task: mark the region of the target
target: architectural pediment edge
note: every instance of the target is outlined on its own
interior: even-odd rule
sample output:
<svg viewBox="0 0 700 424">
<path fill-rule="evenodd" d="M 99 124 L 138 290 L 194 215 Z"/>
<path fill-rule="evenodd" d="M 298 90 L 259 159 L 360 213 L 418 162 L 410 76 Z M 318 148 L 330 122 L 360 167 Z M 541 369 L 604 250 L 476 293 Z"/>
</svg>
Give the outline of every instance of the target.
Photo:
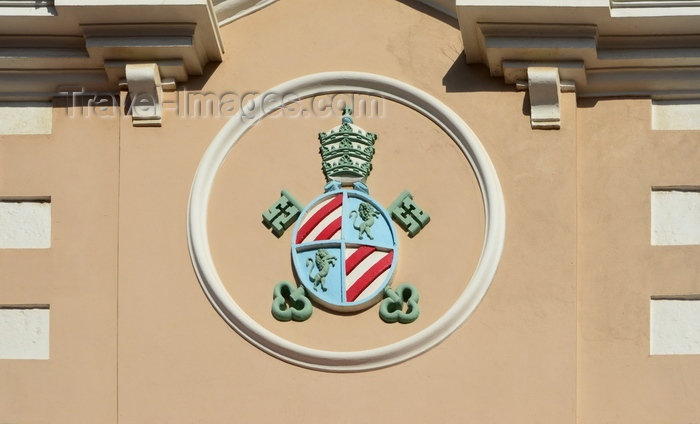
<svg viewBox="0 0 700 424">
<path fill-rule="evenodd" d="M 657 1 L 652 8 L 631 7 L 645 2 L 624 2 L 625 17 L 616 16 L 614 12 L 621 8 L 597 0 L 569 2 L 541 1 L 552 5 L 524 6 L 513 0 L 490 1 L 458 0 L 457 9 L 468 63 L 484 63 L 493 77 L 503 77 L 506 84 L 513 84 L 526 79 L 527 67 L 555 67 L 559 69 L 561 79 L 574 81 L 577 97 L 644 96 L 689 96 L 700 95 L 700 33 L 697 24 L 700 14 L 700 7 L 691 8 L 678 2 L 665 2 L 677 7 L 665 7 L 653 16 L 649 15 L 651 9 L 659 9 L 664 2 Z M 674 15 L 673 10 L 683 11 Z"/>
<path fill-rule="evenodd" d="M 80 0 L 55 0 L 46 5 L 47 10 L 54 10 L 53 14 L 37 16 L 35 12 L 22 14 L 21 1 L 12 7 L 0 5 L 0 43 L 3 47 L 3 54 L 0 60 L 0 100 L 46 100 L 70 92 L 117 93 L 127 74 L 127 65 L 154 64 L 161 79 L 178 83 L 186 82 L 191 76 L 202 75 L 206 63 L 222 61 L 223 46 L 213 5 L 210 0 L 165 0 L 156 5 L 152 2 L 137 0 L 106 0 L 99 2 Z"/>
</svg>

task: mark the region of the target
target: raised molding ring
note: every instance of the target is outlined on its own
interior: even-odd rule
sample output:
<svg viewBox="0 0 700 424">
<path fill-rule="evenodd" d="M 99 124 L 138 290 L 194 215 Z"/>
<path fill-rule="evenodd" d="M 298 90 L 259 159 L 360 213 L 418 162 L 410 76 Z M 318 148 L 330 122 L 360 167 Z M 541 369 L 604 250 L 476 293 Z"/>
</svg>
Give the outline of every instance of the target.
<svg viewBox="0 0 700 424">
<path fill-rule="evenodd" d="M 503 248 L 505 233 L 505 207 L 501 187 L 494 167 L 481 143 L 465 122 L 452 110 L 434 97 L 416 88 L 391 78 L 367 73 L 347 72 L 329 72 L 305 76 L 283 83 L 256 97 L 227 123 L 208 147 L 196 171 L 190 195 L 187 221 L 188 241 L 192 263 L 200 284 L 213 306 L 225 321 L 246 340 L 266 353 L 292 364 L 311 369 L 336 372 L 353 372 L 377 369 L 400 363 L 416 356 L 436 346 L 466 322 L 485 295 L 495 274 Z M 207 224 L 208 204 L 215 177 L 225 158 L 235 144 L 250 128 L 267 115 L 292 102 L 318 95 L 332 93 L 353 93 L 379 96 L 412 108 L 434 122 L 454 140 L 470 163 L 479 182 L 484 204 L 486 222 L 484 244 L 478 265 L 465 289 L 445 314 L 425 329 L 401 341 L 381 347 L 367 350 L 342 352 L 319 350 L 293 343 L 273 333 L 257 323 L 241 309 L 224 287 L 213 262 L 208 241 Z"/>
</svg>

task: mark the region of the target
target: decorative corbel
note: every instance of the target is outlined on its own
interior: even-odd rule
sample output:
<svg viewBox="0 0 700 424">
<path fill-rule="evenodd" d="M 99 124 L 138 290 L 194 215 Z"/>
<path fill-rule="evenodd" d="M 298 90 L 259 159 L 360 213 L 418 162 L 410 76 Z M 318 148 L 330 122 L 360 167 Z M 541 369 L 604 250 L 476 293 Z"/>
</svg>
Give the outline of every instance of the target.
<svg viewBox="0 0 700 424">
<path fill-rule="evenodd" d="M 126 64 L 125 73 L 125 84 L 129 94 L 128 107 L 128 111 L 132 116 L 132 122 L 134 126 L 153 126 L 160 127 L 162 122 L 163 84 L 161 80 L 159 69 L 157 64 L 153 63 L 145 64 Z"/>
<path fill-rule="evenodd" d="M 531 125 L 533 129 L 559 129 L 561 125 L 561 85 L 558 67 L 527 67 L 528 85 L 531 110 Z"/>
</svg>

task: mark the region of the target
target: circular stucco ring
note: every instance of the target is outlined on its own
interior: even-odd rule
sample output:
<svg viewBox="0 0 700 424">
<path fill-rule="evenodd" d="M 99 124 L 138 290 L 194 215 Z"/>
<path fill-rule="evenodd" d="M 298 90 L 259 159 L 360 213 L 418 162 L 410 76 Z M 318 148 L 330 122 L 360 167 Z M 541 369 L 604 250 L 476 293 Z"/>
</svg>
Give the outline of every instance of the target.
<svg viewBox="0 0 700 424">
<path fill-rule="evenodd" d="M 329 72 L 305 76 L 280 84 L 252 100 L 224 126 L 204 154 L 195 175 L 190 195 L 187 220 L 188 240 L 192 263 L 200 284 L 213 306 L 225 321 L 246 340 L 263 351 L 286 362 L 311 369 L 338 372 L 355 372 L 382 368 L 408 360 L 434 347 L 456 330 L 469 318 L 485 295 L 495 274 L 503 248 L 505 233 L 505 205 L 499 181 L 493 165 L 481 143 L 465 122 L 452 110 L 434 97 L 405 83 L 384 76 L 354 72 Z M 470 163 L 479 183 L 483 199 L 486 224 L 484 242 L 479 263 L 465 289 L 443 316 L 421 331 L 398 342 L 369 350 L 340 352 L 309 348 L 289 341 L 271 332 L 256 322 L 241 309 L 225 288 L 215 268 L 208 241 L 207 224 L 208 205 L 212 187 L 218 170 L 234 145 L 249 129 L 266 116 L 291 103 L 314 96 L 333 93 L 351 93 L 373 95 L 391 100 L 415 110 L 438 125 L 456 143 Z"/>
</svg>

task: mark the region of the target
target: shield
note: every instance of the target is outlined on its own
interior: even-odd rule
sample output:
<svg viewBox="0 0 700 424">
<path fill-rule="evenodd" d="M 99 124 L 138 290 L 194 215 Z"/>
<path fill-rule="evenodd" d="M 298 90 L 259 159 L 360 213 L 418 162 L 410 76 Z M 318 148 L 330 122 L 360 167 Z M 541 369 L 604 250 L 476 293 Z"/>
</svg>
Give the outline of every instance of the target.
<svg viewBox="0 0 700 424">
<path fill-rule="evenodd" d="M 310 203 L 302 212 L 292 235 L 292 260 L 297 278 L 312 298 L 329 309 L 343 312 L 366 309 L 381 299 L 384 289 L 390 282 L 395 269 L 398 255 L 396 233 L 388 213 L 370 196 L 358 190 L 335 190 L 322 195 Z"/>
</svg>

